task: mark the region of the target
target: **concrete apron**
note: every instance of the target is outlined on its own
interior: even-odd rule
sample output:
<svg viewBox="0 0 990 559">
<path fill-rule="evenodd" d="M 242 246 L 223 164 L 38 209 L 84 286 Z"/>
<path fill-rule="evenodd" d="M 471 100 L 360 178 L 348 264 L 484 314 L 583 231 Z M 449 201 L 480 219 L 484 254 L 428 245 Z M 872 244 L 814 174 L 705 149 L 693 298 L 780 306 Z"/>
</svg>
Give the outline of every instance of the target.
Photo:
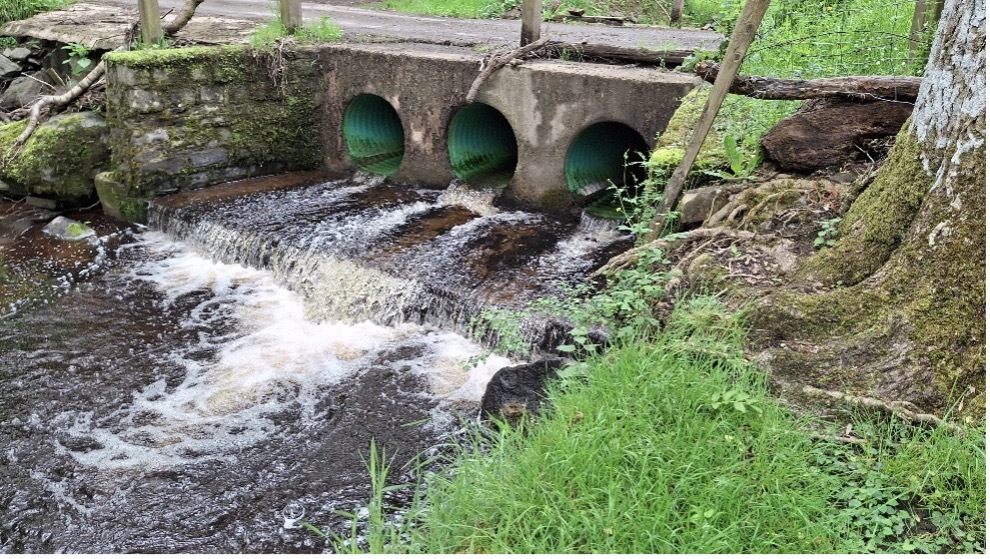
<svg viewBox="0 0 990 559">
<path fill-rule="evenodd" d="M 618 123 L 591 129 L 604 131 L 628 127 L 641 137 L 643 146 L 652 146 L 658 134 L 664 130 L 683 96 L 700 82 L 692 76 L 650 68 L 624 67 L 539 59 L 499 70 L 484 83 L 476 100 L 503 115 L 515 137 L 517 162 L 507 186 L 510 197 L 526 206 L 553 212 L 565 211 L 573 206 L 564 164 L 575 139 L 590 126 L 602 123 Z M 451 123 L 465 104 L 465 95 L 479 73 L 479 56 L 412 48 L 408 45 L 329 45 L 320 57 L 326 64 L 326 95 L 323 99 L 322 129 L 326 135 L 326 167 L 337 172 L 362 166 L 349 151 L 343 132 L 346 111 L 356 97 L 369 94 L 382 98 L 396 113 L 381 117 L 387 121 L 397 116 L 404 135 L 402 161 L 392 175 L 396 180 L 444 187 L 458 174 L 451 163 Z M 486 127 L 499 127 L 498 119 L 478 118 L 458 123 L 458 134 L 469 137 L 486 135 Z M 582 136 L 584 153 L 615 150 L 615 143 L 629 140 L 611 137 L 591 138 Z M 386 109 L 384 103 L 360 103 Z"/>
</svg>

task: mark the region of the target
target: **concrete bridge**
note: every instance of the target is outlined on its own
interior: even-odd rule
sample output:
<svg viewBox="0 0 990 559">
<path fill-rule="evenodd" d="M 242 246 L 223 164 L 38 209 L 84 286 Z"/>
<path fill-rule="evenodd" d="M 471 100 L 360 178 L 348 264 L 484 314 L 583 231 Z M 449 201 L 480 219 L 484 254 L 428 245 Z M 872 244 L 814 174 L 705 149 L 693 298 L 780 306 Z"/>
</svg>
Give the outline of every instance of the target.
<svg viewBox="0 0 990 559">
<path fill-rule="evenodd" d="M 349 43 L 290 49 L 275 56 L 236 46 L 107 54 L 107 116 L 111 131 L 112 170 L 101 175 L 96 186 L 107 211 L 132 219 L 141 219 L 143 201 L 159 194 L 264 174 L 294 170 L 364 171 L 391 176 L 396 181 L 443 187 L 456 178 L 475 186 L 504 188 L 509 198 L 526 207 L 564 213 L 585 204 L 609 183 L 621 184 L 642 178 L 642 167 L 635 164 L 666 126 L 682 97 L 699 83 L 696 78 L 657 66 L 619 66 L 562 60 L 530 60 L 501 69 L 483 84 L 474 103 L 466 104 L 465 97 L 485 56 L 473 48 L 413 43 Z M 97 16 L 90 4 L 73 19 Z M 199 32 L 209 34 L 209 19 L 201 21 Z M 229 18 L 211 27 L 230 29 Z M 120 7 L 109 8 L 120 22 Z"/>
</svg>

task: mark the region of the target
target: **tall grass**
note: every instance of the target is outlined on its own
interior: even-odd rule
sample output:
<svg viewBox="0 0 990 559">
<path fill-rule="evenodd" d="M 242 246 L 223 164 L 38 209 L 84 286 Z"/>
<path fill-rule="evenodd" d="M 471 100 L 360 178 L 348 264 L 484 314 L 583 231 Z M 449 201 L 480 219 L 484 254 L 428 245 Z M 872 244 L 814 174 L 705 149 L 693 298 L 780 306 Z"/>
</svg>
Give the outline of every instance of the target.
<svg viewBox="0 0 990 559">
<path fill-rule="evenodd" d="M 506 553 L 742 553 L 844 550 L 845 518 L 822 519 L 821 512 L 829 507 L 827 483 L 807 471 L 806 457 L 811 447 L 794 420 L 766 400 L 765 378 L 745 363 L 741 353 L 741 330 L 710 300 L 696 300 L 677 313 L 657 344 L 630 344 L 592 363 L 584 386 L 567 392 L 553 392 L 554 414 L 528 430 L 505 433 L 489 454 L 464 456 L 457 464 L 454 479 L 434 477 L 422 550 L 431 552 Z"/>
<path fill-rule="evenodd" d="M 4 24 L 11 21 L 26 19 L 38 13 L 62 8 L 79 0 L 0 0 L 0 25 Z"/>
<path fill-rule="evenodd" d="M 448 471 L 429 477 L 425 507 L 408 515 L 411 520 L 394 538 L 389 550 L 437 553 L 781 553 L 947 551 L 982 552 L 985 545 L 985 426 L 972 428 L 964 437 L 947 430 L 913 429 L 887 417 L 854 420 L 859 441 L 849 444 L 809 435 L 813 430 L 770 398 L 764 376 L 742 356 L 743 331 L 737 319 L 711 298 L 697 298 L 676 309 L 665 332 L 653 343 L 629 343 L 591 361 L 583 378 L 551 389 L 552 410 L 544 420 L 502 430 L 457 457 Z"/>
</svg>

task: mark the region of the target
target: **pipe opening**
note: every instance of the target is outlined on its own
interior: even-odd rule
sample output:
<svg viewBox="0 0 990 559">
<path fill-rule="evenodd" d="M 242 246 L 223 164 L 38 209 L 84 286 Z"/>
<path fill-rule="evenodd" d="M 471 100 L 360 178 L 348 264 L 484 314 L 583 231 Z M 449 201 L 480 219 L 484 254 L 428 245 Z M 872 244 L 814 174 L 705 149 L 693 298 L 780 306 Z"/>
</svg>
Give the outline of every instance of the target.
<svg viewBox="0 0 990 559">
<path fill-rule="evenodd" d="M 576 136 L 568 150 L 565 160 L 565 175 L 568 188 L 579 205 L 590 214 L 613 219 L 622 218 L 621 212 L 617 211 L 619 194 L 634 188 L 646 179 L 646 171 L 643 162 L 650 149 L 641 135 L 629 126 L 616 122 L 602 122 L 587 127 Z"/>
<path fill-rule="evenodd" d="M 391 175 L 399 169 L 404 155 L 405 145 L 405 135 L 399 115 L 389 102 L 380 96 L 369 94 L 361 94 L 350 101 L 343 115 L 343 134 L 349 155 L 358 168 L 367 172 L 383 175 Z"/>
<path fill-rule="evenodd" d="M 507 186 L 515 171 L 518 161 L 518 148 L 513 130 L 507 119 L 496 109 L 488 105 L 476 102 L 468 105 L 459 110 L 452 120 L 448 130 L 448 153 L 454 174 L 462 180 L 469 181 L 472 186 L 486 188 Z"/>
</svg>

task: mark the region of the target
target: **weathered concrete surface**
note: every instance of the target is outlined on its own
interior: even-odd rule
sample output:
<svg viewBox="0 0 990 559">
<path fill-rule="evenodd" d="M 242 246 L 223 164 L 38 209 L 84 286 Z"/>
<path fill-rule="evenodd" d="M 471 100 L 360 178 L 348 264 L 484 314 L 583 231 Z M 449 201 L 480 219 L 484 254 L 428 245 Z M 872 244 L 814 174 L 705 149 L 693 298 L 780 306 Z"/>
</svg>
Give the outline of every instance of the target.
<svg viewBox="0 0 990 559">
<path fill-rule="evenodd" d="M 564 160 L 573 138 L 589 125 L 606 121 L 620 122 L 634 128 L 650 145 L 664 128 L 683 96 L 700 82 L 691 76 L 655 70 L 557 61 L 531 61 L 518 66 L 503 68 L 484 84 L 476 100 L 500 110 L 514 130 L 519 150 L 519 163 L 508 193 L 524 205 L 562 212 L 572 203 L 565 187 Z M 368 93 L 384 97 L 400 115 L 406 135 L 406 153 L 395 179 L 441 186 L 448 184 L 453 177 L 447 150 L 447 129 L 478 72 L 480 55 L 398 45 L 344 45 L 327 47 L 323 55 L 328 89 L 323 109 L 324 131 L 340 131 L 346 105 L 359 94 Z M 330 133 L 327 139 L 326 166 L 334 171 L 352 167 L 342 135 Z"/>
<path fill-rule="evenodd" d="M 401 41 L 453 46 L 516 45 L 519 39 L 519 22 L 502 20 L 474 20 L 435 17 L 357 8 L 348 2 L 303 2 L 303 18 L 312 21 L 326 16 L 343 28 L 345 41 Z M 111 50 L 121 45 L 137 18 L 136 2 L 132 0 L 101 0 L 77 4 L 62 10 L 41 14 L 28 20 L 10 23 L 3 28 L 4 35 L 27 36 L 66 43 L 81 43 L 97 50 Z M 545 23 L 543 33 L 564 42 L 661 51 L 667 49 L 716 50 L 723 37 L 710 31 L 639 26 L 622 27 Z M 271 0 L 211 0 L 200 5 L 194 18 L 177 36 L 180 41 L 204 44 L 224 44 L 245 41 L 259 21 L 271 19 L 273 13 Z M 185 4 L 185 0 L 160 0 L 163 14 L 174 13 Z"/>
</svg>

